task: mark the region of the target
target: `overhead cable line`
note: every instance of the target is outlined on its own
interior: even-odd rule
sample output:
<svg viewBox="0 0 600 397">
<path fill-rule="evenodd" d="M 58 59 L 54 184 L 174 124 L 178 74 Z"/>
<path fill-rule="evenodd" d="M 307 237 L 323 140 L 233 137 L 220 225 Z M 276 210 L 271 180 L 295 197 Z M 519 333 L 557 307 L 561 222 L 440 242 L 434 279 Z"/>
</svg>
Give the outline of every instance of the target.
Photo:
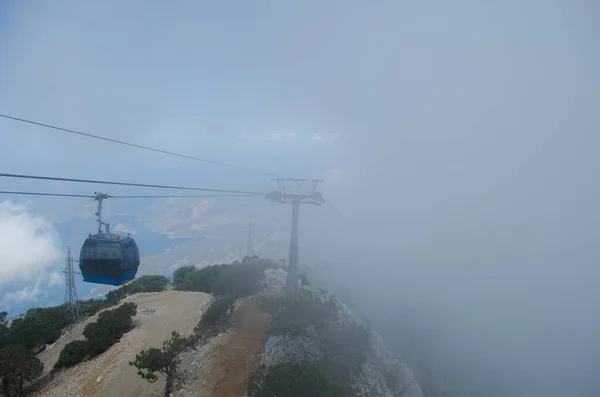
<svg viewBox="0 0 600 397">
<path fill-rule="evenodd" d="M 332 203 L 327 200 L 324 200 L 327 205 L 339 216 L 343 219 L 346 220 L 348 219 L 338 210 L 337 209 Z"/>
<path fill-rule="evenodd" d="M 0 173 L 0 177 L 45 180 L 70 182 L 83 183 L 89 183 L 111 185 L 129 186 L 136 187 L 155 188 L 179 190 L 202 191 L 221 193 L 227 193 L 255 195 L 264 195 L 264 193 L 258 192 L 232 190 L 188 187 L 164 185 L 146 184 L 124 182 L 104 181 L 56 177 L 39 176 L 16 174 Z"/>
<path fill-rule="evenodd" d="M 56 126 L 31 120 L 16 117 L 4 114 L 0 114 L 0 117 L 11 120 L 30 124 L 52 129 L 66 132 L 105 141 L 115 143 L 146 150 L 192 160 L 220 166 L 227 167 L 248 172 L 252 172 L 274 177 L 281 177 L 278 175 L 260 170 L 219 162 L 188 155 L 178 153 L 146 146 L 114 139 L 75 130 Z"/>
<path fill-rule="evenodd" d="M 134 199 L 157 198 L 208 198 L 231 197 L 258 197 L 258 194 L 216 194 L 214 195 L 143 195 L 121 196 L 115 196 L 109 195 L 108 198 L 119 199 Z"/>
<path fill-rule="evenodd" d="M 95 197 L 93 195 L 73 194 L 48 193 L 36 192 L 24 192 L 4 191 L 0 191 L 0 194 L 5 194 L 26 195 L 46 196 L 65 197 L 90 198 L 91 198 Z"/>
<path fill-rule="evenodd" d="M 257 197 L 253 194 L 221 194 L 219 195 L 142 195 L 120 196 L 115 196 L 109 195 L 108 198 L 115 199 L 135 199 L 158 198 L 207 198 L 230 197 Z M 53 193 L 37 192 L 8 191 L 0 191 L 0 194 L 28 195 L 41 196 L 65 197 L 84 198 L 94 198 L 94 195 L 74 194 Z"/>
</svg>

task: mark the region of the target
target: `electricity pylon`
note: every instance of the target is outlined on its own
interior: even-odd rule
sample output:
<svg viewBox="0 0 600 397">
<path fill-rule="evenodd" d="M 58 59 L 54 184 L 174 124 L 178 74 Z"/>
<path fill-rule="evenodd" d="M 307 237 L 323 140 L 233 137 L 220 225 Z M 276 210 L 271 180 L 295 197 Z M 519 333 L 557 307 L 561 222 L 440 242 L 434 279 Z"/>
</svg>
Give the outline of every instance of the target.
<svg viewBox="0 0 600 397">
<path fill-rule="evenodd" d="M 81 319 L 79 307 L 79 301 L 76 289 L 75 283 L 75 279 L 74 260 L 69 246 L 67 249 L 66 263 L 64 272 L 66 280 L 66 287 L 65 291 L 64 304 L 67 309 L 71 314 L 75 323 L 79 323 Z"/>
<path fill-rule="evenodd" d="M 286 283 L 286 293 L 288 297 L 293 298 L 296 296 L 298 287 L 298 256 L 299 252 L 298 243 L 299 210 L 300 204 L 322 205 L 325 201 L 321 193 L 316 191 L 318 183 L 323 182 L 323 180 L 312 180 L 312 189 L 303 193 L 297 193 L 292 189 L 291 193 L 285 190 L 285 182 L 290 181 L 296 183 L 310 181 L 306 179 L 282 178 L 276 178 L 279 190 L 267 194 L 265 198 L 268 200 L 284 204 L 292 204 L 292 226 L 289 252 L 288 271 Z"/>
</svg>

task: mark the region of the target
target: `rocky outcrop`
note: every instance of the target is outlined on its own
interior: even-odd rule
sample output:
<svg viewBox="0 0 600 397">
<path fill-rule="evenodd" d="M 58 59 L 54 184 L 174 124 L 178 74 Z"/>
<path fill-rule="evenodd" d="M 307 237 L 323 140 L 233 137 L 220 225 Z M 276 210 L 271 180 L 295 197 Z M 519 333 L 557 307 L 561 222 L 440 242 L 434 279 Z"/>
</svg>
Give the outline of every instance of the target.
<svg viewBox="0 0 600 397">
<path fill-rule="evenodd" d="M 271 293 L 277 293 L 281 292 L 284 287 L 286 282 L 287 272 L 283 269 L 279 268 L 275 269 L 273 268 L 269 268 L 264 271 L 263 291 Z"/>
<path fill-rule="evenodd" d="M 422 390 L 412 371 L 406 364 L 402 363 L 389 352 L 382 338 L 378 333 L 370 331 L 370 343 L 360 373 L 354 377 L 353 387 L 359 397 L 424 397 Z M 261 363 L 271 366 L 284 362 L 296 362 L 305 363 L 315 361 L 323 357 L 319 347 L 310 337 L 285 335 L 270 336 L 266 344 Z M 312 294 L 313 298 L 323 303 L 333 303 L 337 309 L 338 326 L 354 326 L 365 327 L 364 322 L 332 292 L 312 288 L 305 286 L 304 290 Z M 282 269 L 267 269 L 265 273 L 265 283 L 269 291 L 281 291 L 285 284 L 286 272 Z"/>
<path fill-rule="evenodd" d="M 418 383 L 412 370 L 404 363 L 402 363 L 391 354 L 386 347 L 380 335 L 375 332 L 371 332 L 371 342 L 370 349 L 366 357 L 366 361 L 362 367 L 360 376 L 355 378 L 355 387 L 358 396 L 365 397 L 370 396 L 401 397 L 423 397 L 424 395 Z"/>
<path fill-rule="evenodd" d="M 303 336 L 292 336 L 276 335 L 270 337 L 267 341 L 262 358 L 261 363 L 266 365 L 271 366 L 286 362 L 307 363 L 311 363 L 322 358 L 322 354 L 315 342 L 308 338 Z"/>
</svg>

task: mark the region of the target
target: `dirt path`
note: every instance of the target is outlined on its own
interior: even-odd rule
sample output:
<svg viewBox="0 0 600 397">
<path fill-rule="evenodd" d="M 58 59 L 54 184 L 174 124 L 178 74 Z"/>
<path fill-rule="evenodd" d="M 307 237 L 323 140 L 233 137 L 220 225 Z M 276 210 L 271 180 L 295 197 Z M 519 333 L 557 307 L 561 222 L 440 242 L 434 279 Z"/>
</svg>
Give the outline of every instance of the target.
<svg viewBox="0 0 600 397">
<path fill-rule="evenodd" d="M 185 353 L 181 358 L 181 363 L 178 370 L 185 379 L 179 389 L 173 393 L 175 397 L 239 397 L 246 395 L 248 381 L 261 352 L 264 346 L 266 336 L 265 331 L 271 318 L 260 308 L 256 298 L 250 298 L 242 301 L 236 309 L 233 315 L 231 329 L 212 339 L 209 344 L 194 352 Z"/>
<path fill-rule="evenodd" d="M 136 328 L 123 336 L 121 340 L 100 356 L 64 371 L 53 381 L 35 396 L 62 397 L 68 396 L 103 397 L 117 396 L 128 397 L 147 397 L 163 395 L 165 380 L 162 376 L 156 383 L 149 383 L 137 376 L 137 369 L 127 363 L 135 359 L 135 354 L 145 348 L 161 346 L 163 341 L 169 338 L 173 330 L 186 334 L 191 332 L 197 323 L 208 300 L 208 295 L 202 293 L 169 291 L 158 293 L 138 294 L 123 300 L 135 302 L 138 306 L 137 313 L 135 318 Z M 50 369 L 58 357 L 61 347 L 70 341 L 81 337 L 82 327 L 70 334 L 46 352 L 43 362 Z"/>
</svg>

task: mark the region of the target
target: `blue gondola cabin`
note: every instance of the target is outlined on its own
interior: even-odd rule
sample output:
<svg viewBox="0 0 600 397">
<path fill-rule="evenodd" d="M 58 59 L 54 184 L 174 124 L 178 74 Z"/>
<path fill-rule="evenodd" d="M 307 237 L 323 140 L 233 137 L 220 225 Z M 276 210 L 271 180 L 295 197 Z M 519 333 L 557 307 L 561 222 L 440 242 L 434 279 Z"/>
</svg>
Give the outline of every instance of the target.
<svg viewBox="0 0 600 397">
<path fill-rule="evenodd" d="M 102 234 L 91 235 L 86 240 L 81 248 L 79 265 L 84 281 L 97 284 L 102 284 L 118 286 L 134 279 L 140 263 L 139 252 L 137 245 L 132 237 L 113 234 L 100 233 Z"/>
</svg>

